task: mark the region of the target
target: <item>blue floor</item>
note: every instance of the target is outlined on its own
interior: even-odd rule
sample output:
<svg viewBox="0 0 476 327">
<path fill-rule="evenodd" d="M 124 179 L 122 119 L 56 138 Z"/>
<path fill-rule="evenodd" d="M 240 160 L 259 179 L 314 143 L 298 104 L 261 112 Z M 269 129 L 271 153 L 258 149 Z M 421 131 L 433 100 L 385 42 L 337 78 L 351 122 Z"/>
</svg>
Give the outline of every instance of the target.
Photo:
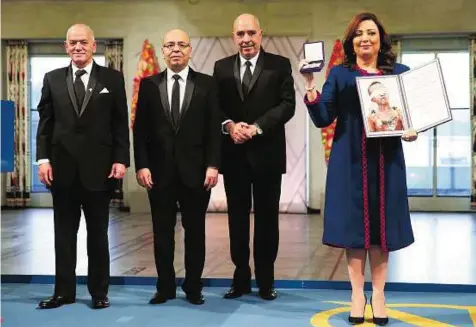
<svg viewBox="0 0 476 327">
<path fill-rule="evenodd" d="M 203 290 L 207 302 L 201 306 L 194 306 L 185 301 L 182 291 L 178 293 L 178 298 L 161 305 L 152 306 L 147 303 L 155 289 L 150 286 L 126 286 L 112 285 L 110 291 L 111 308 L 93 311 L 90 307 L 90 299 L 85 285 L 78 285 L 78 303 L 51 310 L 36 310 L 37 303 L 52 293 L 52 285 L 42 284 L 13 284 L 3 283 L 1 309 L 2 327 L 44 327 L 91 327 L 95 326 L 108 327 L 116 326 L 167 327 L 256 327 L 264 326 L 283 327 L 316 326 L 322 327 L 335 326 L 349 326 L 346 320 L 349 310 L 349 291 L 339 290 L 286 289 L 279 290 L 279 299 L 270 302 L 262 300 L 253 294 L 234 300 L 225 300 L 221 297 L 226 289 L 217 287 L 208 287 Z M 476 326 L 476 293 L 446 293 L 386 292 L 388 311 L 391 318 L 390 326 L 430 326 L 434 327 L 447 326 Z M 366 312 L 366 317 L 371 317 L 370 306 Z M 359 326 L 374 326 L 370 322 Z"/>
</svg>

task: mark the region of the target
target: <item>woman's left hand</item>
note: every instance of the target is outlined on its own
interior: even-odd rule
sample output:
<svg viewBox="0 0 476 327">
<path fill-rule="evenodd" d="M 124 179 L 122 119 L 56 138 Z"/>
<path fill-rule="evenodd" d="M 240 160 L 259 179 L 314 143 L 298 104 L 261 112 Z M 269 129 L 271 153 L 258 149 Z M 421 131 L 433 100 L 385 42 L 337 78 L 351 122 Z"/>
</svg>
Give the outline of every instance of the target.
<svg viewBox="0 0 476 327">
<path fill-rule="evenodd" d="M 402 135 L 402 139 L 407 142 L 411 142 L 416 140 L 418 136 L 417 132 L 413 129 L 407 129 L 409 130 L 405 130 L 404 134 Z"/>
</svg>

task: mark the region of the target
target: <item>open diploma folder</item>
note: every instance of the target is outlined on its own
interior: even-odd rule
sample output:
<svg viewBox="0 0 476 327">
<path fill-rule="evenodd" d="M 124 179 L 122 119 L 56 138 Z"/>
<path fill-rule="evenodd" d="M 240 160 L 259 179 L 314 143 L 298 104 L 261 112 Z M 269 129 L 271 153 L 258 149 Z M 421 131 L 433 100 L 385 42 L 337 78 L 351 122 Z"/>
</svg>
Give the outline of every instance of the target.
<svg viewBox="0 0 476 327">
<path fill-rule="evenodd" d="M 307 42 L 303 44 L 304 59 L 309 63 L 305 65 L 300 69 L 300 73 L 305 73 L 320 72 L 324 66 L 325 61 L 324 56 L 324 44 L 321 40 L 316 42 Z"/>
<path fill-rule="evenodd" d="M 413 129 L 419 133 L 452 120 L 452 116 L 440 63 L 437 58 L 429 62 L 398 75 L 385 75 L 356 77 L 357 86 L 360 99 L 364 124 L 367 137 L 401 136 L 406 129 Z M 379 112 L 379 106 L 387 106 L 385 113 Z"/>
</svg>

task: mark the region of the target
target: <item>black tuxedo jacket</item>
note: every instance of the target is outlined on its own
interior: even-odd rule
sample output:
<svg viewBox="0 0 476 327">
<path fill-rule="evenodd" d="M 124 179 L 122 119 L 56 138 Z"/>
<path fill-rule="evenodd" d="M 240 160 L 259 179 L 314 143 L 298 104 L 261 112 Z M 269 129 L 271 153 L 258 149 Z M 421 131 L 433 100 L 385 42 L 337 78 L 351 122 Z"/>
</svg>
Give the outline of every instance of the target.
<svg viewBox="0 0 476 327">
<path fill-rule="evenodd" d="M 180 112 L 180 120 L 178 126 L 174 127 L 171 117 L 170 103 L 167 92 L 167 71 L 142 79 L 140 84 L 136 116 L 133 130 L 135 166 L 136 171 L 146 167 L 151 171 L 153 183 L 156 187 L 166 186 L 175 181 L 173 177 L 178 175 L 183 183 L 190 187 L 203 187 L 207 167 L 220 168 L 221 120 L 215 83 L 212 77 L 195 71 L 190 68 L 187 79 L 183 103 Z"/>
<path fill-rule="evenodd" d="M 121 163 L 128 167 L 130 163 L 128 117 L 127 102 L 123 75 L 119 71 L 93 64 L 83 104 L 79 109 L 76 100 L 73 85 L 72 70 L 71 66 L 54 70 L 46 74 L 44 78 L 41 98 L 38 106 L 38 110 L 40 118 L 37 133 L 37 159 L 49 159 L 53 170 L 53 180 L 52 187 L 58 186 L 67 187 L 73 182 L 75 175 L 79 173 L 83 186 L 92 191 L 98 191 L 107 190 L 114 186 L 114 179 L 108 179 L 113 163 Z M 107 93 L 102 90 L 107 89 Z"/>
<path fill-rule="evenodd" d="M 295 114 L 295 93 L 291 65 L 289 59 L 275 54 L 268 53 L 261 49 L 257 60 L 248 95 L 243 94 L 240 75 L 240 58 L 238 54 L 216 61 L 214 69 L 214 75 L 218 88 L 220 107 L 224 115 L 223 120 L 230 119 L 236 122 L 257 123 L 263 132 L 243 144 L 235 144 L 229 135 L 223 135 L 222 152 L 222 173 L 233 172 L 235 166 L 243 164 L 243 160 L 247 160 L 256 173 L 266 172 L 277 173 L 286 173 L 286 156 L 285 125 Z"/>
</svg>

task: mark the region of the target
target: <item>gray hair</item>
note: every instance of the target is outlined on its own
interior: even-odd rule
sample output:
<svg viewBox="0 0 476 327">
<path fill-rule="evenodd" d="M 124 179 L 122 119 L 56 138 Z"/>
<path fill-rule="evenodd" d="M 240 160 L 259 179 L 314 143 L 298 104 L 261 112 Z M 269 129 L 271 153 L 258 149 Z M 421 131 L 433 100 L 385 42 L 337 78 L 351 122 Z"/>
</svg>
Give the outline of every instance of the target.
<svg viewBox="0 0 476 327">
<path fill-rule="evenodd" d="M 81 27 L 85 29 L 91 35 L 93 42 L 95 39 L 94 32 L 88 25 L 82 24 L 74 24 L 76 25 L 72 25 L 67 31 L 66 36 L 66 40 L 68 40 L 68 37 L 71 31 L 76 27 Z"/>
</svg>

